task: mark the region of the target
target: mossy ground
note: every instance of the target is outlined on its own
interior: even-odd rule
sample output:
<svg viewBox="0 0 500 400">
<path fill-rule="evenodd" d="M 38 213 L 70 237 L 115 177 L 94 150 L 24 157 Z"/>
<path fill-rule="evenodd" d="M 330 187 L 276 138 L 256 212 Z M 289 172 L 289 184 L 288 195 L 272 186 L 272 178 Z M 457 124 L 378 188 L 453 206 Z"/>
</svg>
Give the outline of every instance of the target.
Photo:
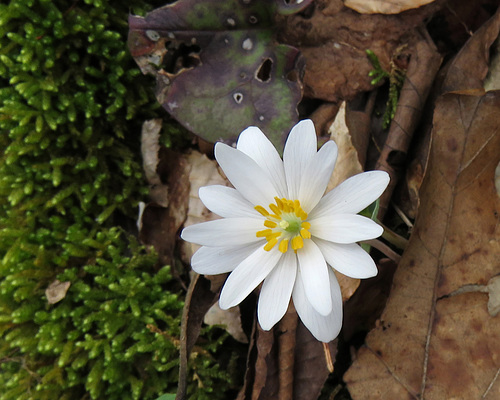
<svg viewBox="0 0 500 400">
<path fill-rule="evenodd" d="M 148 198 L 139 155 L 141 123 L 146 119 L 165 115 L 153 96 L 152 81 L 140 73 L 126 49 L 127 19 L 129 12 L 140 14 L 165 3 L 161 1 L 117 0 L 12 0 L 0 5 L 0 150 L 0 279 L 0 400 L 23 399 L 153 399 L 176 388 L 179 327 L 183 293 L 171 277 L 169 266 L 159 266 L 155 254 L 139 245 L 133 236 L 138 202 Z M 192 358 L 193 381 L 189 389 L 191 398 L 222 398 L 229 385 L 229 375 L 214 361 L 213 354 L 225 338 L 207 329 L 207 347 Z M 65 298 L 56 304 L 49 305 L 44 290 L 56 280 L 72 283 Z M 171 134 L 180 130 L 166 124 L 164 142 L 175 141 Z"/>
</svg>

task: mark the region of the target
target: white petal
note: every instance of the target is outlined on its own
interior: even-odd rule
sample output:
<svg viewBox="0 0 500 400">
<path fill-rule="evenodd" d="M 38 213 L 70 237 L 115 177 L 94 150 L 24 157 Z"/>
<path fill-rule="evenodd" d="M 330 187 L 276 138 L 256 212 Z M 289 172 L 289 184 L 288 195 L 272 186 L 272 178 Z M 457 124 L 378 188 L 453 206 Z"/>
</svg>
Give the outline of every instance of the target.
<svg viewBox="0 0 500 400">
<path fill-rule="evenodd" d="M 342 298 L 340 288 L 332 269 L 328 268 L 328 272 L 332 305 L 332 311 L 326 316 L 319 314 L 309 302 L 306 295 L 303 282 L 300 271 L 298 272 L 295 285 L 293 291 L 292 296 L 295 308 L 301 320 L 308 329 L 317 340 L 326 343 L 330 342 L 338 336 L 342 325 Z"/>
<path fill-rule="evenodd" d="M 273 145 L 259 128 L 255 127 L 249 127 L 240 134 L 237 144 L 237 149 L 251 157 L 268 175 L 278 191 L 277 195 L 281 198 L 286 197 L 288 194 L 285 178 L 283 163 L 277 151 Z"/>
<path fill-rule="evenodd" d="M 242 245 L 252 243 L 263 239 L 256 237 L 256 232 L 260 230 L 264 229 L 263 222 L 263 218 L 229 218 L 211 221 L 189 226 L 183 229 L 181 236 L 183 240 L 205 246 L 217 247 L 218 246 L 227 246 Z"/>
<path fill-rule="evenodd" d="M 261 215 L 254 209 L 253 205 L 244 198 L 236 189 L 220 185 L 214 185 L 210 186 L 202 187 L 199 190 L 199 197 L 206 207 L 211 211 L 220 216 L 225 218 L 236 217 L 257 217 Z"/>
<path fill-rule="evenodd" d="M 266 172 L 252 159 L 244 153 L 220 142 L 215 145 L 215 156 L 218 162 L 225 174 L 236 190 L 253 205 L 260 205 L 265 207 L 269 204 L 274 202 L 274 198 L 278 193 Z"/>
<path fill-rule="evenodd" d="M 320 250 L 312 240 L 305 240 L 303 248 L 297 251 L 297 257 L 306 295 L 309 301 L 316 311 L 323 315 L 327 315 L 331 312 L 332 308 L 328 276 L 328 267 Z"/>
<path fill-rule="evenodd" d="M 372 203 L 383 193 L 390 181 L 389 175 L 384 171 L 369 171 L 354 176 L 346 180 L 339 185 L 324 196 L 309 216 L 311 219 L 339 213 L 345 214 L 350 213 L 356 214 Z"/>
<path fill-rule="evenodd" d="M 322 217 L 309 220 L 311 227 L 310 232 L 312 236 L 329 241 L 337 243 L 350 243 L 377 238 L 383 233 L 383 228 L 370 219 L 359 215 L 347 214 L 335 214 L 330 217 Z"/>
<path fill-rule="evenodd" d="M 352 278 L 363 279 L 370 278 L 376 276 L 378 272 L 378 270 L 375 263 L 369 254 L 358 245 L 354 243 L 350 244 L 339 244 L 326 241 L 314 237 L 314 241 L 318 246 L 323 254 L 327 263 L 332 267 L 341 273 Z"/>
<path fill-rule="evenodd" d="M 311 120 L 303 120 L 293 127 L 289 135 L 284 149 L 283 158 L 286 179 L 288 190 L 288 198 L 294 200 L 299 198 L 301 178 L 305 169 L 317 151 L 317 140 L 314 125 Z"/>
<path fill-rule="evenodd" d="M 258 319 L 262 329 L 269 330 L 282 318 L 287 310 L 290 300 L 295 281 L 297 270 L 297 258 L 294 252 L 288 251 L 282 257 L 276 266 L 267 277 L 264 281 L 259 297 L 258 308 Z"/>
<path fill-rule="evenodd" d="M 308 213 L 316 206 L 324 194 L 334 168 L 338 152 L 337 145 L 332 140 L 323 145 L 321 149 L 316 153 L 307 166 L 301 179 L 300 192 L 298 198 L 304 211 Z"/>
<path fill-rule="evenodd" d="M 237 305 L 251 293 L 269 274 L 281 258 L 282 254 L 276 247 L 269 252 L 260 247 L 239 264 L 233 272 L 229 276 L 225 283 L 220 296 L 219 304 L 222 309 L 227 309 Z"/>
<path fill-rule="evenodd" d="M 199 274 L 210 275 L 215 275 L 229 272 L 233 270 L 245 259 L 259 247 L 263 247 L 265 244 L 265 240 L 262 241 L 240 246 L 222 247 L 214 247 L 202 246 L 193 256 L 191 260 L 192 269 Z"/>
</svg>

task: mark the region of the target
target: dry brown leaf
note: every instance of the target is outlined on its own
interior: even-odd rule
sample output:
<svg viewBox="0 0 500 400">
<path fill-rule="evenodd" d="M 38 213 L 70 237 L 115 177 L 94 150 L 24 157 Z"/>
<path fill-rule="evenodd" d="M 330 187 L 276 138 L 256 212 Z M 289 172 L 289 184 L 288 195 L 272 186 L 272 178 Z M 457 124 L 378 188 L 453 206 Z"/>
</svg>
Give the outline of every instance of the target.
<svg viewBox="0 0 500 400">
<path fill-rule="evenodd" d="M 184 223 L 185 227 L 195 224 L 220 218 L 208 210 L 201 201 L 198 195 L 199 189 L 204 186 L 215 185 L 228 185 L 227 181 L 219 172 L 218 163 L 214 160 L 210 160 L 207 156 L 194 150 L 186 159 L 191 167 L 189 177 L 190 186 L 189 193 L 189 202 L 188 206 L 187 217 Z M 185 263 L 189 264 L 192 256 L 199 247 L 198 245 L 186 242 L 183 242 L 181 246 L 182 258 Z"/>
<path fill-rule="evenodd" d="M 160 146 L 156 168 L 157 178 L 152 178 L 160 183 L 151 185 L 150 196 L 150 202 L 144 207 L 139 224 L 140 228 L 139 237 L 142 243 L 153 246 L 158 253 L 161 264 L 171 264 L 178 231 L 186 217 L 188 201 L 189 182 L 188 177 L 190 167 L 183 155 Z M 156 152 L 154 145 L 151 150 Z"/>
<path fill-rule="evenodd" d="M 494 187 L 494 171 L 500 158 L 500 92 L 492 92 L 480 97 L 455 94 L 444 95 L 437 104 L 434 119 L 433 142 L 427 174 L 421 190 L 421 206 L 410 242 L 394 278 L 392 292 L 379 326 L 368 335 L 365 347 L 361 348 L 357 359 L 345 376 L 353 399 L 456 399 L 497 399 L 500 395 L 500 383 L 496 381 L 500 367 L 500 318 L 488 315 L 488 295 L 480 292 L 489 280 L 500 273 L 498 258 L 500 251 L 499 221 L 500 201 Z"/>
<path fill-rule="evenodd" d="M 494 16 L 487 21 L 471 38 L 463 47 L 450 65 L 447 71 L 446 76 L 442 84 L 442 93 L 457 91 L 473 90 L 483 91 L 484 80 L 488 73 L 489 69 L 490 48 L 498 37 L 500 30 L 500 8 Z"/>
<path fill-rule="evenodd" d="M 241 323 L 241 315 L 238 307 L 233 307 L 227 310 L 222 310 L 217 302 L 215 302 L 206 313 L 204 317 L 204 323 L 208 325 L 222 325 L 229 334 L 236 340 L 242 343 L 248 343 L 248 339 L 243 331 Z"/>
<path fill-rule="evenodd" d="M 49 285 L 45 291 L 45 296 L 46 294 L 48 304 L 54 304 L 64 299 L 69 288 L 71 286 L 71 282 L 67 281 L 65 282 L 61 282 L 57 279 Z"/>
<path fill-rule="evenodd" d="M 383 218 L 387 209 L 394 190 L 399 180 L 413 135 L 420 119 L 425 103 L 442 60 L 433 43 L 427 38 L 421 38 L 413 47 L 405 81 L 402 88 L 395 116 L 391 123 L 388 135 L 375 168 L 386 171 L 392 176 L 388 187 L 380 198 L 379 220 Z"/>
<path fill-rule="evenodd" d="M 345 6 L 351 8 L 360 13 L 365 14 L 374 14 L 378 13 L 383 14 L 398 14 L 404 11 L 417 8 L 435 1 L 436 0 L 344 0 Z"/>
<path fill-rule="evenodd" d="M 152 185 L 157 184 L 162 184 L 157 173 L 157 168 L 159 161 L 160 144 L 159 142 L 162 123 L 162 119 L 151 119 L 153 120 L 148 120 L 143 123 L 141 135 L 141 152 L 143 160 L 143 167 L 148 183 Z"/>
<path fill-rule="evenodd" d="M 176 399 L 187 399 L 186 395 L 188 372 L 188 361 L 190 353 L 198 338 L 201 330 L 201 326 L 205 315 L 208 310 L 217 300 L 217 291 L 212 288 L 210 282 L 199 274 L 193 273 L 191 281 L 187 292 L 181 321 L 179 378 Z"/>
<path fill-rule="evenodd" d="M 338 147 L 338 155 L 335 167 L 334 172 L 328 184 L 327 191 L 332 189 L 348 178 L 359 173 L 363 172 L 363 167 L 361 166 L 356 148 L 353 146 L 348 128 L 346 124 L 345 115 L 345 102 L 342 102 L 336 117 L 329 129 L 330 139 L 335 141 Z M 335 271 L 335 274 L 341 287 L 343 301 L 349 299 L 359 286 L 361 280 L 348 277 Z"/>
<path fill-rule="evenodd" d="M 429 17 L 443 6 L 443 1 L 438 1 L 421 8 L 398 15 L 364 15 L 356 13 L 344 6 L 342 0 L 315 0 L 313 14 L 302 13 L 288 17 L 280 30 L 280 40 L 299 48 L 306 60 L 306 69 L 304 77 L 304 97 L 317 98 L 331 102 L 342 100 L 349 100 L 359 93 L 372 90 L 371 78 L 368 74 L 373 68 L 366 55 L 366 49 L 372 50 L 377 56 L 383 68 L 390 71 L 390 62 L 397 48 L 402 44 L 410 42 L 416 33 L 416 29 Z"/>
<path fill-rule="evenodd" d="M 379 316 L 381 315 L 384 308 L 390 292 L 393 275 L 398 265 L 392 260 L 386 258 L 380 260 L 377 264 L 378 270 L 378 274 L 372 278 L 362 280 L 356 292 L 344 305 L 344 318 L 343 322 L 342 335 L 345 341 L 349 342 L 356 333 L 369 331 L 374 325 Z"/>
<path fill-rule="evenodd" d="M 363 166 L 360 164 L 357 150 L 353 145 L 349 131 L 349 130 L 346 124 L 346 106 L 345 102 L 342 102 L 336 117 L 329 129 L 330 139 L 336 142 L 338 149 L 338 155 L 333 174 L 328 184 L 327 191 L 332 189 L 348 178 L 357 174 L 363 172 Z"/>
<path fill-rule="evenodd" d="M 291 306 L 278 328 L 268 332 L 262 331 L 258 326 L 249 353 L 250 357 L 244 385 L 239 394 L 237 400 L 316 400 L 329 374 L 327 367 L 322 343 L 318 342 L 301 322 L 297 318 L 296 312 Z M 328 344 L 332 357 L 335 358 L 337 343 L 337 339 Z"/>
</svg>

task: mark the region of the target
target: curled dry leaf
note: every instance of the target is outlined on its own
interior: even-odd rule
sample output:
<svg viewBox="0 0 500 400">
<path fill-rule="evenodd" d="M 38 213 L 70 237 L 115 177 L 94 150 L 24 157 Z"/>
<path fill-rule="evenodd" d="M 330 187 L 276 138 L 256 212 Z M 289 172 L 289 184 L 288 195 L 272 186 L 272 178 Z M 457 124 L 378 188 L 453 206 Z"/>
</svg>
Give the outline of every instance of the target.
<svg viewBox="0 0 500 400">
<path fill-rule="evenodd" d="M 383 219 L 394 190 L 399 180 L 413 135 L 420 119 L 425 103 L 435 77 L 441 64 L 442 59 L 434 45 L 426 38 L 422 38 L 413 47 L 405 81 L 402 88 L 395 116 L 390 126 L 388 135 L 375 168 L 387 171 L 392 176 L 388 187 L 380 199 L 379 219 Z"/>
<path fill-rule="evenodd" d="M 190 184 L 189 193 L 189 199 L 187 217 L 184 223 L 185 227 L 207 221 L 220 218 L 208 210 L 199 198 L 198 192 L 201 187 L 212 185 L 228 185 L 227 180 L 221 175 L 216 161 L 210 160 L 207 156 L 195 151 L 188 155 L 187 160 L 190 166 L 189 180 Z M 182 259 L 186 264 L 190 264 L 191 257 L 200 246 L 183 241 L 181 245 Z"/>
<path fill-rule="evenodd" d="M 360 13 L 365 14 L 374 14 L 378 13 L 383 14 L 398 14 L 404 11 L 417 8 L 435 1 L 436 0 L 345 0 L 344 2 L 345 6 L 351 8 Z"/>
<path fill-rule="evenodd" d="M 47 298 L 48 304 L 54 304 L 64 299 L 68 290 L 72 283 L 68 281 L 64 282 L 60 282 L 59 280 L 55 280 L 49 285 L 45 291 L 45 294 Z"/>
<path fill-rule="evenodd" d="M 204 323 L 208 325 L 222 325 L 231 336 L 236 340 L 242 343 L 248 343 L 248 339 L 243 331 L 241 323 L 241 315 L 238 307 L 233 307 L 227 310 L 223 310 L 219 307 L 218 303 L 214 303 L 204 316 Z"/>
<path fill-rule="evenodd" d="M 345 102 L 342 102 L 336 117 L 329 129 L 330 138 L 335 141 L 338 147 L 338 155 L 334 171 L 327 188 L 328 191 L 332 189 L 348 178 L 359 173 L 363 172 L 363 168 L 360 164 L 357 149 L 353 146 L 348 128 L 346 124 L 345 115 Z M 348 277 L 335 271 L 335 274 L 341 287 L 343 301 L 349 299 L 359 286 L 361 280 Z"/>
<path fill-rule="evenodd" d="M 365 347 L 361 348 L 357 359 L 344 377 L 354 400 L 387 398 L 408 399 L 496 399 L 500 393 L 500 381 L 496 379 L 500 368 L 500 319 L 488 314 L 488 296 L 480 288 L 500 273 L 498 258 L 500 251 L 499 220 L 500 200 L 494 187 L 494 172 L 499 160 L 500 136 L 497 129 L 500 124 L 500 92 L 490 92 L 482 96 L 446 94 L 438 101 L 434 117 L 433 143 L 427 173 L 421 190 L 421 205 L 410 242 L 395 275 L 391 294 L 379 326 L 368 335 Z M 478 286 L 478 291 L 463 292 L 463 287 Z"/>
<path fill-rule="evenodd" d="M 143 209 L 137 226 L 140 226 L 139 237 L 142 243 L 153 246 L 158 253 L 161 264 L 171 264 L 178 231 L 186 217 L 188 202 L 189 183 L 188 176 L 190 167 L 184 156 L 177 152 L 161 147 L 158 153 L 158 147 L 151 145 L 142 148 L 146 151 L 145 159 L 154 160 L 157 156 L 156 177 L 152 171 L 152 164 L 147 166 L 150 176 L 150 201 Z M 149 150 L 153 155 L 148 155 Z"/>
</svg>

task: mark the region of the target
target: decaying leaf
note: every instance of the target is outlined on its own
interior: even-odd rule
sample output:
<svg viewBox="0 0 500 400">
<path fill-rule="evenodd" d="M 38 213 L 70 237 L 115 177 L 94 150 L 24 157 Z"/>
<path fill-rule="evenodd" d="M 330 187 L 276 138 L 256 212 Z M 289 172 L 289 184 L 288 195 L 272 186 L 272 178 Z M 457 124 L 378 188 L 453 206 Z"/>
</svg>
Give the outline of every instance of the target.
<svg viewBox="0 0 500 400">
<path fill-rule="evenodd" d="M 345 0 L 344 2 L 345 6 L 351 8 L 360 13 L 365 14 L 374 14 L 378 13 L 383 14 L 398 14 L 404 11 L 417 8 L 435 1 L 436 0 Z"/>
<path fill-rule="evenodd" d="M 195 134 L 212 143 L 218 141 L 234 142 L 237 135 L 248 126 L 259 126 L 276 146 L 281 147 L 284 141 L 283 133 L 289 131 L 298 119 L 296 107 L 301 98 L 300 78 L 303 70 L 303 62 L 297 49 L 275 42 L 273 28 L 275 14 L 290 14 L 304 9 L 312 0 L 306 0 L 295 3 L 276 0 L 244 1 L 232 0 L 180 0 L 150 12 L 146 17 L 131 16 L 129 20 L 130 30 L 128 42 L 131 53 L 143 72 L 155 75 L 157 83 L 156 93 L 159 103 L 181 123 Z"/>
<path fill-rule="evenodd" d="M 247 373 L 245 377 L 245 383 L 236 400 L 316 400 L 329 373 L 325 360 L 325 356 L 322 343 L 318 342 L 298 319 L 292 304 L 277 328 L 267 332 L 256 326 L 254 339 L 251 343 Z M 334 359 L 336 351 L 337 340 L 328 345 Z"/>
<path fill-rule="evenodd" d="M 201 330 L 201 326 L 205 315 L 208 310 L 217 300 L 217 294 L 218 290 L 211 287 L 212 286 L 208 280 L 198 274 L 194 273 L 191 280 L 186 296 L 182 317 L 181 325 L 180 348 L 180 357 L 179 376 L 177 392 L 177 399 L 186 399 L 186 393 L 188 373 L 188 361 L 190 353 L 198 338 Z"/>
<path fill-rule="evenodd" d="M 163 147 L 159 143 L 159 134 L 161 127 L 161 120 L 150 120 L 143 124 L 141 143 L 141 148 L 143 159 L 143 165 L 146 177 L 150 186 L 150 203 L 140 206 L 139 219 L 137 223 L 139 230 L 139 237 L 142 243 L 154 246 L 159 255 L 161 264 L 171 264 L 174 248 L 177 238 L 177 232 L 185 219 L 188 205 L 189 179 L 188 180 L 190 166 L 183 155 Z"/>
<path fill-rule="evenodd" d="M 195 224 L 219 218 L 219 217 L 208 210 L 199 198 L 198 194 L 200 187 L 212 185 L 228 185 L 228 181 L 220 174 L 216 161 L 210 160 L 207 156 L 195 151 L 188 156 L 187 160 L 190 166 L 189 180 L 190 184 L 187 217 L 184 223 L 184 226 Z M 191 257 L 199 247 L 198 245 L 183 241 L 181 246 L 182 258 L 186 264 L 190 264 Z"/>
<path fill-rule="evenodd" d="M 360 163 L 357 149 L 354 147 L 349 130 L 346 124 L 346 106 L 345 102 L 342 102 L 336 117 L 329 129 L 330 139 L 335 141 L 338 147 L 338 155 L 334 171 L 328 185 L 327 190 L 328 191 L 332 189 L 348 178 L 357 174 L 363 172 L 363 167 Z"/>
<path fill-rule="evenodd" d="M 499 218 L 500 202 L 494 187 L 494 172 L 499 160 L 500 92 L 490 92 L 482 96 L 458 94 L 445 94 L 437 104 L 434 118 L 433 141 L 428 169 L 421 191 L 421 205 L 412 237 L 394 278 L 392 292 L 379 326 L 368 335 L 365 347 L 361 348 L 357 359 L 344 378 L 354 399 L 396 398 L 401 399 L 496 399 L 500 394 L 500 383 L 497 379 L 500 366 L 500 319 L 488 313 L 488 295 L 481 292 L 462 292 L 463 286 L 484 285 L 493 277 L 500 274 L 498 259 L 500 252 Z"/>
<path fill-rule="evenodd" d="M 46 294 L 48 304 L 54 304 L 64 299 L 69 288 L 71 286 L 71 282 L 67 281 L 65 282 L 61 282 L 57 279 L 49 285 L 45 291 L 45 296 Z"/>
<path fill-rule="evenodd" d="M 498 38 L 500 30 L 500 10 L 497 10 L 496 14 L 485 23 L 470 39 L 462 48 L 449 66 L 444 80 L 442 84 L 442 93 L 457 91 L 475 91 L 482 92 L 484 89 L 485 79 L 489 71 L 490 48 Z M 492 68 L 492 73 L 496 69 Z"/>
<path fill-rule="evenodd" d="M 338 155 L 334 171 L 327 187 L 328 191 L 332 189 L 348 178 L 364 171 L 359 161 L 357 150 L 352 143 L 349 131 L 346 124 L 345 115 L 345 102 L 343 102 L 340 107 L 336 117 L 333 123 L 330 127 L 329 132 L 331 140 L 334 140 L 338 147 Z M 335 274 L 341 287 L 343 302 L 350 298 L 359 286 L 360 280 L 346 276 L 335 271 Z"/>
<path fill-rule="evenodd" d="M 414 45 L 405 81 L 402 89 L 395 116 L 390 126 L 388 135 L 375 168 L 387 171 L 392 176 L 388 187 L 381 197 L 380 202 L 379 218 L 383 218 L 394 190 L 399 180 L 406 158 L 410 143 L 419 121 L 428 95 L 437 72 L 441 64 L 442 58 L 433 44 L 426 38 L 422 38 Z"/>
<path fill-rule="evenodd" d="M 222 325 L 233 338 L 238 341 L 242 343 L 248 343 L 248 339 L 243 331 L 241 324 L 241 315 L 238 307 L 233 307 L 227 310 L 223 310 L 219 307 L 218 303 L 214 303 L 210 309 L 206 313 L 204 317 L 204 323 L 208 325 Z"/>
<path fill-rule="evenodd" d="M 368 74 L 373 68 L 365 53 L 366 49 L 372 50 L 378 58 L 382 67 L 386 70 L 390 70 L 390 62 L 399 46 L 412 41 L 417 35 L 417 29 L 428 18 L 443 6 L 443 2 L 431 3 L 416 10 L 398 15 L 365 15 L 359 14 L 344 6 L 343 0 L 315 0 L 313 12 L 307 13 L 299 13 L 286 18 L 280 33 L 280 40 L 291 45 L 299 48 L 306 61 L 306 68 L 304 78 L 304 96 L 334 102 L 353 99 L 357 94 L 373 90 L 372 79 Z"/>
</svg>

